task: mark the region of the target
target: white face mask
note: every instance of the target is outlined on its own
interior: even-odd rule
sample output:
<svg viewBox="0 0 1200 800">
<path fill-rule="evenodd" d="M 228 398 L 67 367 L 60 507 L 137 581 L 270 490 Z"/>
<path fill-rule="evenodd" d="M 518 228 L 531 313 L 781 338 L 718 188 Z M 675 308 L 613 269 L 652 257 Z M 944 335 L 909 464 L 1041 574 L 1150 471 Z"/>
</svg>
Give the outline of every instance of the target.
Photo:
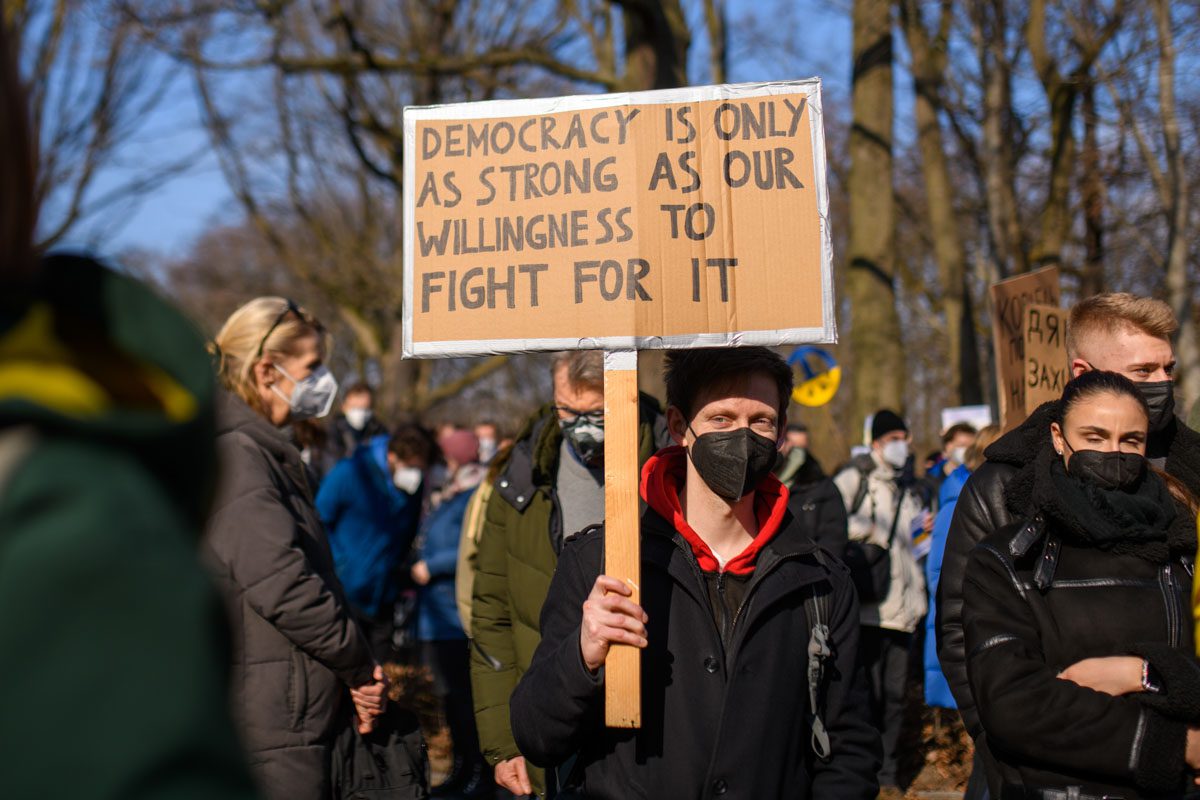
<svg viewBox="0 0 1200 800">
<path fill-rule="evenodd" d="M 481 464 L 488 464 L 497 452 L 497 444 L 495 440 L 491 439 L 479 439 L 479 460 Z"/>
<path fill-rule="evenodd" d="M 345 410 L 344 415 L 350 427 L 357 431 L 362 431 L 368 422 L 372 417 L 372 410 L 368 408 L 353 408 Z"/>
<path fill-rule="evenodd" d="M 881 455 L 884 462 L 896 469 L 902 469 L 906 464 L 909 454 L 909 445 L 907 441 L 901 440 L 893 440 L 884 444 L 881 450 Z"/>
<path fill-rule="evenodd" d="M 393 474 L 393 483 L 400 490 L 411 495 L 417 492 L 421 484 L 423 475 L 419 468 L 402 465 L 396 468 Z"/>
<path fill-rule="evenodd" d="M 951 462 L 961 465 L 965 463 L 967 447 L 961 446 L 952 449 L 949 457 Z"/>
<path fill-rule="evenodd" d="M 293 381 L 294 386 L 290 397 L 283 395 L 275 385 L 271 386 L 272 391 L 289 404 L 292 421 L 323 417 L 328 414 L 334 403 L 338 389 L 337 381 L 327 367 L 322 365 L 305 378 L 298 381 L 279 365 L 275 364 L 276 369 Z"/>
</svg>

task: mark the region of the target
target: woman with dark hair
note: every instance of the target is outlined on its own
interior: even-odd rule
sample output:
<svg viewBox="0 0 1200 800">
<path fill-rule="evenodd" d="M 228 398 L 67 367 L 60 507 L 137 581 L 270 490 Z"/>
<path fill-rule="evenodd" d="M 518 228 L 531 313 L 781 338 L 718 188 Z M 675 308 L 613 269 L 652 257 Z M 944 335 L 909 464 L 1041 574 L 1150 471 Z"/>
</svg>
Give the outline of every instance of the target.
<svg viewBox="0 0 1200 800">
<path fill-rule="evenodd" d="M 1023 482 L 1031 502 L 1022 521 L 994 532 L 973 551 L 964 583 L 964 622 L 969 679 L 994 765 L 992 795 L 998 798 L 1089 798 L 1182 797 L 1192 773 L 1200 764 L 1200 670 L 1195 666 L 1188 601 L 1196 547 L 1195 522 L 1144 458 L 1149 416 L 1145 401 L 1130 380 L 1113 373 L 1090 371 L 1070 382 L 1063 393 L 1060 418 L 1050 425 L 1051 443 L 1013 480 Z"/>
</svg>

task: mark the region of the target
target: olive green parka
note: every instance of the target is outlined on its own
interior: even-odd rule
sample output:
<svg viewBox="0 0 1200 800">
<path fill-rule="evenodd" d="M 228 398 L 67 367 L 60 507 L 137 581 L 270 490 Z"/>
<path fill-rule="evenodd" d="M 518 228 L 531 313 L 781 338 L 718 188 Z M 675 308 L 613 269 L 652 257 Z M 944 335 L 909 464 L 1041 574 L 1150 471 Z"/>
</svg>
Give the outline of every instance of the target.
<svg viewBox="0 0 1200 800">
<path fill-rule="evenodd" d="M 555 486 L 563 437 L 552 406 L 546 404 L 531 417 L 506 456 L 506 461 L 495 468 L 494 491 L 487 504 L 477 557 L 477 566 L 472 595 L 472 622 L 471 675 L 476 719 L 482 752 L 490 765 L 520 755 L 512 736 L 509 719 L 509 698 L 527 668 L 540 641 L 539 618 L 564 539 L 560 502 Z M 643 393 L 639 408 L 639 465 L 671 440 L 659 402 Z M 528 764 L 531 783 L 537 796 L 544 797 L 546 788 L 544 773 Z"/>
</svg>

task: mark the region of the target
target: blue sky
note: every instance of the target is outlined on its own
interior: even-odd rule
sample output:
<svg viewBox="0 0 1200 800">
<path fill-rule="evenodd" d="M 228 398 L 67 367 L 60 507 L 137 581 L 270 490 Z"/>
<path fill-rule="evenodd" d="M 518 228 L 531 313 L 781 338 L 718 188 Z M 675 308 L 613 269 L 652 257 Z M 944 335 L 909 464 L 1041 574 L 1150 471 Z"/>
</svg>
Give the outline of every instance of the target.
<svg viewBox="0 0 1200 800">
<path fill-rule="evenodd" d="M 168 98 L 147 123 L 145 134 L 133 141 L 119 154 L 122 163 L 131 165 L 153 163 L 196 149 L 207 153 L 193 168 L 145 196 L 125 219 L 107 220 L 105 240 L 94 244 L 86 240 L 89 230 L 80 230 L 66 245 L 92 247 L 110 258 L 130 249 L 149 250 L 168 258 L 182 254 L 205 229 L 216 223 L 236 221 L 239 209 L 226 184 L 200 124 L 194 87 L 186 75 L 180 74 Z M 844 100 L 848 93 L 849 75 L 850 18 L 840 3 L 729 0 L 730 28 L 743 29 L 747 24 L 786 44 L 787 55 L 737 35 L 730 50 L 731 81 L 782 80 L 820 76 L 826 84 L 827 104 Z M 702 74 L 708 57 L 706 41 L 696 36 L 691 53 L 693 72 Z M 104 176 L 97 187 L 100 192 L 119 180 L 120 171 Z M 699 15 L 693 12 L 694 24 L 700 24 Z"/>
</svg>

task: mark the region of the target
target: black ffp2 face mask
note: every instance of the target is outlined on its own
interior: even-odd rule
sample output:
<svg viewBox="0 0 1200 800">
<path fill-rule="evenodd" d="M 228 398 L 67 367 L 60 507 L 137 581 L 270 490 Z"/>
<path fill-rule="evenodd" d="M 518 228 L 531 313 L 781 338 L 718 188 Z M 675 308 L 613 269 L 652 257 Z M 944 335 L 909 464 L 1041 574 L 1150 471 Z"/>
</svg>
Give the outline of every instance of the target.
<svg viewBox="0 0 1200 800">
<path fill-rule="evenodd" d="M 777 449 L 774 441 L 747 428 L 740 428 L 735 430 L 711 432 L 696 436 L 690 451 L 690 457 L 699 475 L 715 494 L 728 500 L 738 500 L 754 489 L 757 484 L 770 473 L 776 463 Z"/>
<path fill-rule="evenodd" d="M 1169 380 L 1154 382 L 1144 382 L 1136 384 L 1149 409 L 1149 430 L 1154 433 L 1166 428 L 1173 416 L 1175 408 L 1174 389 L 1174 381 Z"/>
<path fill-rule="evenodd" d="M 1116 451 L 1076 450 L 1064 438 L 1064 443 L 1071 452 L 1071 456 L 1067 466 L 1068 473 L 1080 479 L 1091 483 L 1102 489 L 1112 491 L 1119 490 L 1126 491 L 1135 487 L 1146 473 L 1147 465 L 1146 458 L 1142 454 Z"/>
</svg>

